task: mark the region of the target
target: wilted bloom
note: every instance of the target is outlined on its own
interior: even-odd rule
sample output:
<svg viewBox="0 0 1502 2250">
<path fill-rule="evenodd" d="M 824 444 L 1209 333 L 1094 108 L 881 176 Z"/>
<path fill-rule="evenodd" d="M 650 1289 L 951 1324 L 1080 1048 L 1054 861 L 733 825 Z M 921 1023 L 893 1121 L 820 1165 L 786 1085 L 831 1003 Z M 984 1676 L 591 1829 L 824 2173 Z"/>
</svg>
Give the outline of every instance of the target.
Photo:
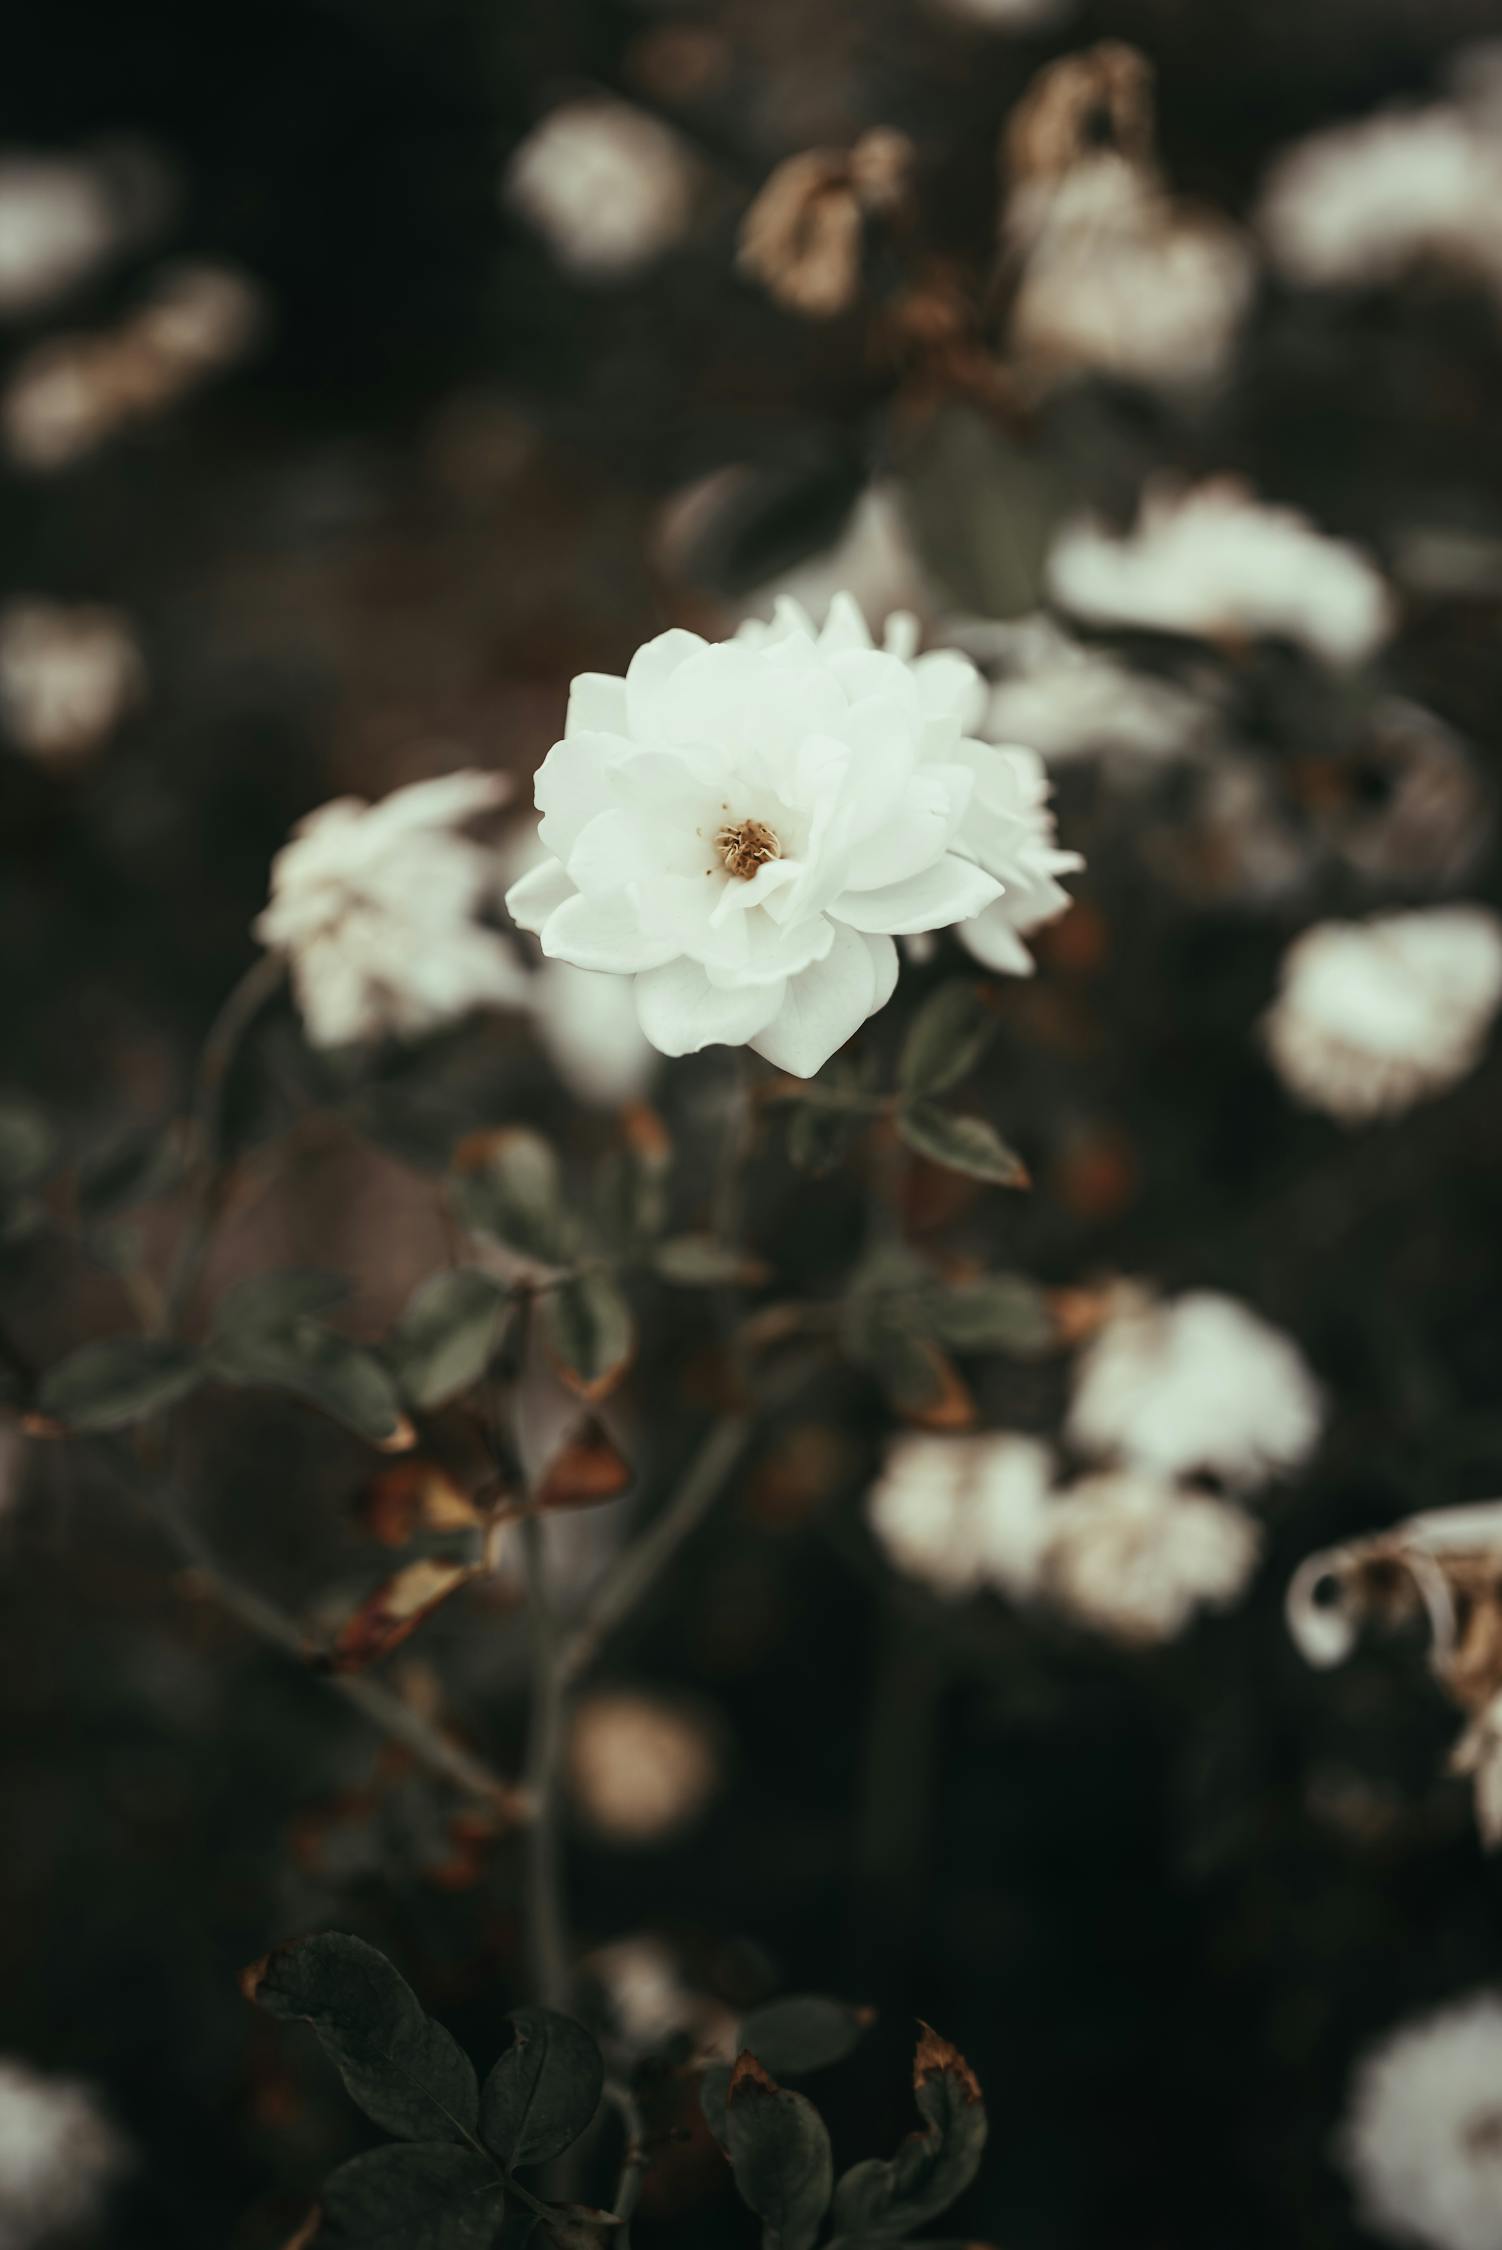
<svg viewBox="0 0 1502 2250">
<path fill-rule="evenodd" d="M 0 608 L 0 723 L 15 746 L 40 760 L 65 760 L 88 753 L 105 741 L 143 692 L 145 672 L 140 650 L 125 618 L 106 607 L 63 605 L 26 598 Z"/>
<path fill-rule="evenodd" d="M 1076 1369 L 1067 1433 L 1077 1446 L 1173 1477 L 1209 1472 L 1231 1487 L 1247 1489 L 1299 1466 L 1317 1445 L 1323 1416 L 1320 1390 L 1296 1343 L 1239 1302 L 1218 1292 L 1196 1291 L 1162 1302 L 1139 1288 L 1117 1290 L 1112 1311 L 1082 1354 Z"/>
<path fill-rule="evenodd" d="M 1349 1124 L 1398 1113 L 1457 1084 L 1479 1061 L 1502 996 L 1502 919 L 1478 906 L 1445 906 L 1374 918 L 1361 923 L 1330 922 L 1317 925 L 1295 941 L 1283 959 L 1279 992 L 1262 1025 L 1268 1053 L 1283 1082 L 1301 1100 Z"/>
<path fill-rule="evenodd" d="M 1018 1597 L 1035 1590 L 1049 1533 L 1052 1456 L 1046 1443 L 1017 1433 L 997 1432 L 965 1437 L 907 1433 L 891 1441 L 881 1475 L 866 1502 L 871 1530 L 895 1566 L 945 1595 L 967 1595 L 988 1586 Z"/>
<path fill-rule="evenodd" d="M 760 282 L 779 303 L 808 317 L 828 318 L 848 310 L 857 296 L 867 224 L 875 219 L 890 220 L 901 215 L 909 199 L 915 150 L 904 134 L 878 127 L 862 136 L 849 150 L 812 149 L 786 159 L 767 180 L 742 221 L 738 261 L 741 270 Z"/>
<path fill-rule="evenodd" d="M 331 1047 L 388 1035 L 416 1037 L 481 1006 L 525 1005 L 528 980 L 507 939 L 478 919 L 498 886 L 494 853 L 457 832 L 460 824 L 499 806 L 508 790 L 502 776 L 462 772 L 401 788 L 376 805 L 351 797 L 335 800 L 305 818 L 273 863 L 270 902 L 254 926 L 259 941 L 288 960 L 298 1003 L 313 1045 Z"/>
<path fill-rule="evenodd" d="M 1334 664 L 1354 665 L 1370 655 L 1392 628 L 1391 602 L 1381 575 L 1354 547 L 1323 535 L 1295 510 L 1264 505 L 1235 479 L 1225 478 L 1178 490 L 1165 486 L 1146 494 L 1136 527 L 1124 537 L 1089 519 L 1064 527 L 1047 564 L 1050 590 L 1064 609 L 1094 622 L 1230 641 L 1269 634 L 1298 642 Z"/>
<path fill-rule="evenodd" d="M 639 650 L 624 679 L 587 673 L 573 683 L 566 732 L 537 773 L 536 798 L 549 860 L 511 887 L 506 903 L 520 926 L 536 931 L 548 956 L 634 977 L 642 1029 L 664 1054 L 684 1054 L 712 1044 L 749 1044 L 782 1070 L 808 1078 L 889 998 L 898 974 L 894 937 L 966 923 L 963 938 L 982 959 L 1021 948 L 1013 933 L 1067 904 L 1053 877 L 1078 862 L 1053 849 L 1041 766 L 966 736 L 984 690 L 966 660 L 942 652 L 917 660 L 876 648 L 853 602 L 837 600 L 820 634 L 793 604 L 717 646 L 675 629 Z M 993 930 L 996 908 L 1011 921 Z"/>
<path fill-rule="evenodd" d="M 627 276 L 666 251 L 685 232 L 693 212 L 697 167 L 677 134 L 644 112 L 616 99 L 592 97 L 567 103 L 538 123 L 513 153 L 503 181 L 504 200 L 539 231 L 561 264 L 582 277 L 607 280 Z"/>
<path fill-rule="evenodd" d="M 720 1762 L 712 1726 L 698 1712 L 679 1702 L 629 1690 L 602 1690 L 581 1698 L 575 1706 L 567 1753 L 567 1771 L 572 1798 L 582 1817 L 601 1835 L 617 1845 L 655 1845 L 687 1827 L 701 1815 L 720 1783 Z"/>
<path fill-rule="evenodd" d="M 1338 2146 L 1343 2165 L 1357 2194 L 1362 2225 L 1386 2239 L 1431 2250 L 1495 2250 L 1502 2237 L 1502 1996 L 1485 1989 L 1397 2027 L 1365 2053 L 1355 2073 Z"/>
<path fill-rule="evenodd" d="M 90 2088 L 76 2081 L 39 2072 L 17 2057 L 0 2057 L 0 2250 L 40 2250 L 65 2238 L 101 2239 L 108 2193 L 130 2162 L 127 2146 Z"/>
<path fill-rule="evenodd" d="M 1394 110 L 1317 133 L 1283 153 L 1272 169 L 1260 206 L 1259 225 L 1274 260 L 1291 279 L 1317 288 L 1390 281 L 1424 258 L 1442 260 L 1474 273 L 1502 291 L 1502 247 L 1496 217 L 1502 198 L 1502 137 L 1460 108 L 1435 105 L 1421 109 Z"/>
<path fill-rule="evenodd" d="M 1087 1477 L 1059 1495 L 1055 1503 L 1045 1566 L 1045 1587 L 1052 1599 L 1078 1622 L 1125 1643 L 1154 1643 L 1177 1637 L 1199 1611 L 1228 1609 L 1241 1596 L 1255 1568 L 1261 1543 L 1258 1528 L 1238 1505 L 1127 1468 Z"/>
</svg>

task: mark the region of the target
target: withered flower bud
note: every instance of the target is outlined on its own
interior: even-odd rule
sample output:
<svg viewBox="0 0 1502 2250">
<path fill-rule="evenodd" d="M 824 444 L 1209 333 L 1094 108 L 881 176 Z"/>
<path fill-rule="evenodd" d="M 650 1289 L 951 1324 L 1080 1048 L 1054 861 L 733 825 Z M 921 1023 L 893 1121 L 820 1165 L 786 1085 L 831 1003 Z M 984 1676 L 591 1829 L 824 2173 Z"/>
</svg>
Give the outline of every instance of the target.
<svg viewBox="0 0 1502 2250">
<path fill-rule="evenodd" d="M 809 318 L 832 318 L 850 309 L 857 297 L 867 223 L 871 220 L 898 221 L 908 214 L 916 151 L 906 136 L 889 128 L 874 128 L 847 150 L 808 150 L 788 159 L 773 172 L 742 221 L 738 261 L 741 270 L 760 282 L 780 304 Z"/>
</svg>

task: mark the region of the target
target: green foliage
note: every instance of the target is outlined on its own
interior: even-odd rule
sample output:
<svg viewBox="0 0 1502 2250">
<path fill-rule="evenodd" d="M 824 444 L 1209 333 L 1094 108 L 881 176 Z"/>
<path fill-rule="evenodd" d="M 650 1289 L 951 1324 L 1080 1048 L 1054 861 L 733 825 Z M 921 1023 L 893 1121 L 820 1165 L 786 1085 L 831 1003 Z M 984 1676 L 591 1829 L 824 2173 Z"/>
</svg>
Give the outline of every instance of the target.
<svg viewBox="0 0 1502 2250">
<path fill-rule="evenodd" d="M 925 563 L 960 608 L 979 616 L 1002 619 L 1026 615 L 1039 607 L 1045 557 L 1065 501 L 1057 469 L 1040 448 L 1011 434 L 994 419 L 967 406 L 951 405 L 928 418 L 900 466 L 903 512 Z"/>
<path fill-rule="evenodd" d="M 777 2078 L 814 2073 L 841 2061 L 853 2050 L 871 2019 L 868 2012 L 824 1995 L 797 1995 L 778 2000 L 753 2011 L 741 2021 L 737 2037 L 737 2052 L 748 2052 Z M 700 2085 L 701 2109 L 714 2136 L 724 2147 L 727 2136 L 726 2108 L 731 2076 L 730 2065 L 714 2063 L 703 2072 Z"/>
<path fill-rule="evenodd" d="M 194 1357 L 180 1346 L 161 1339 L 127 1336 L 87 1343 L 49 1370 L 39 1385 L 36 1404 L 41 1414 L 78 1433 L 106 1433 L 143 1421 L 177 1403 L 197 1386 L 203 1372 Z"/>
<path fill-rule="evenodd" d="M 764 2222 L 764 2250 L 813 2250 L 834 2184 L 829 2135 L 818 2112 L 805 2096 L 778 2085 L 752 2054 L 742 2053 L 731 2075 L 726 2102 L 726 2147 L 737 2189 L 746 2205 Z"/>
<path fill-rule="evenodd" d="M 479 2090 L 473 2065 L 449 2033 L 427 2015 L 404 1980 L 378 1950 L 352 1935 L 329 1933 L 288 1944 L 252 1967 L 243 1978 L 247 1995 L 278 2019 L 309 2021 L 359 2107 L 388 2133 L 407 2141 L 472 2144 L 479 2124 Z"/>
<path fill-rule="evenodd" d="M 635 1327 L 631 1308 L 614 1280 L 598 1267 L 577 1274 L 539 1299 L 538 1316 L 544 1338 L 567 1378 L 588 1396 L 601 1397 L 619 1380 L 635 1346 Z"/>
<path fill-rule="evenodd" d="M 845 2172 L 835 2192 L 834 2217 L 837 2240 L 873 2244 L 908 2235 L 915 2227 L 941 2214 L 970 2184 L 978 2170 L 987 2135 L 987 2119 L 980 2088 L 962 2055 L 925 2026 L 918 2043 L 914 2066 L 914 2092 L 923 2127 L 908 2136 L 891 2160 L 868 2159 Z"/>
<path fill-rule="evenodd" d="M 786 1148 L 793 1168 L 817 1178 L 829 1175 L 845 1158 L 879 1104 L 874 1092 L 873 1066 L 869 1058 L 858 1060 L 836 1055 L 807 1086 L 793 1085 L 787 1104 Z"/>
<path fill-rule="evenodd" d="M 487 2077 L 482 2096 L 482 2134 L 488 2146 L 510 2167 L 546 2163 L 572 2145 L 591 2123 L 599 2105 L 603 2083 L 603 2061 L 590 2034 L 570 2018 L 544 2007 L 526 2007 L 511 2013 L 515 2039 Z"/>
<path fill-rule="evenodd" d="M 325 2184 L 314 2245 L 336 2250 L 491 2250 L 506 2209 L 506 2188 L 489 2160 L 471 2150 L 442 2141 L 378 2148 L 341 2166 Z"/>
<path fill-rule="evenodd" d="M 498 1351 L 513 1310 L 511 1293 L 504 1283 L 471 1267 L 437 1273 L 416 1288 L 388 1342 L 385 1351 L 406 1402 L 420 1410 L 433 1410 L 466 1391 L 482 1379 Z"/>
<path fill-rule="evenodd" d="M 1003 1141 L 991 1125 L 979 1117 L 956 1115 L 926 1101 L 902 1108 L 898 1114 L 898 1129 L 907 1145 L 930 1161 L 995 1186 L 1016 1188 L 1028 1185 L 1028 1171 L 1019 1156 Z"/>
<path fill-rule="evenodd" d="M 566 1204 L 560 1163 L 552 1145 L 536 1132 L 518 1127 L 487 1134 L 461 1146 L 450 1193 L 462 1223 L 524 1257 L 554 1267 L 567 1265 L 574 1255 L 578 1233 Z"/>
<path fill-rule="evenodd" d="M 960 1082 L 976 1066 L 994 1034 L 997 1019 L 989 988 L 975 980 L 957 979 L 942 984 L 919 1008 L 909 1029 L 899 1060 L 898 1079 L 901 1094 L 909 1100 L 944 1092 Z"/>
<path fill-rule="evenodd" d="M 0 1100 L 0 1243 L 23 1240 L 44 1222 L 46 1210 L 37 1192 L 54 1168 L 60 1153 L 54 1132 L 43 1112 L 35 1105 L 18 1099 Z"/>
<path fill-rule="evenodd" d="M 765 1267 L 732 1244 L 721 1243 L 709 1235 L 687 1234 L 666 1239 L 657 1248 L 653 1258 L 654 1271 L 664 1280 L 682 1287 L 755 1287 L 767 1277 Z"/>
<path fill-rule="evenodd" d="M 347 1285 L 337 1277 L 311 1272 L 289 1271 L 255 1278 L 230 1291 L 217 1310 L 206 1352 L 208 1367 L 219 1379 L 238 1386 L 276 1388 L 301 1397 L 370 1443 L 388 1446 L 401 1443 L 407 1431 L 400 1395 L 391 1372 L 374 1352 L 327 1328 L 320 1316 L 347 1295 Z"/>
<path fill-rule="evenodd" d="M 1054 1342 L 1055 1330 L 1043 1289 L 1023 1275 L 1002 1273 L 931 1293 L 925 1304 L 925 1326 L 928 1334 L 945 1347 L 961 1353 L 1005 1352 L 1024 1359 L 1046 1350 Z"/>
</svg>

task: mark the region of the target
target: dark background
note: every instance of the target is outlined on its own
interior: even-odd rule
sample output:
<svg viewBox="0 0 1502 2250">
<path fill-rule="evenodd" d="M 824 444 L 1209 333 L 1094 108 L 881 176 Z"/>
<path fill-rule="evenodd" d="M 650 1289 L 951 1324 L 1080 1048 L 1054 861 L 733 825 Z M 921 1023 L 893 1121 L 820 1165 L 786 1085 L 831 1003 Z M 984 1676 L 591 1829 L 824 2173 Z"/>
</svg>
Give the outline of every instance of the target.
<svg viewBox="0 0 1502 2250">
<path fill-rule="evenodd" d="M 1179 186 L 1244 215 L 1270 153 L 1303 130 L 1430 87 L 1451 48 L 1500 25 L 1487 4 L 1087 7 L 1045 34 L 989 38 L 900 0 L 761 0 L 671 11 L 555 0 L 352 0 L 223 9 L 32 7 L 7 28 L 0 116 L 7 141 L 59 149 L 125 127 L 161 146 L 185 180 L 172 248 L 234 261 L 269 292 L 273 330 L 244 370 L 61 475 L 2 478 L 0 564 L 8 587 L 127 610 L 146 646 L 151 700 L 98 760 L 74 774 L 0 757 L 0 889 L 9 1087 L 42 1097 L 82 1150 L 172 1115 L 212 1008 L 244 965 L 271 855 L 304 810 L 451 763 L 535 767 L 576 668 L 613 668 L 673 617 L 709 615 L 714 588 L 668 583 L 651 540 L 663 496 L 728 461 L 763 464 L 792 497 L 764 531 L 772 557 L 816 544 L 881 448 L 888 387 L 851 322 L 803 326 L 734 276 L 735 222 L 782 155 L 889 121 L 918 139 L 942 237 L 973 257 L 988 237 L 996 129 L 1042 57 L 1107 33 L 1138 42 L 1157 65 L 1164 162 Z M 1039 1181 L 1030 1204 L 982 1198 L 930 1218 L 948 1236 L 1067 1285 L 1108 1268 L 1236 1292 L 1297 1336 L 1331 1395 L 1330 1434 L 1310 1474 L 1270 1502 L 1269 1554 L 1252 1599 L 1158 1654 L 1131 1657 L 996 1606 L 955 1624 L 881 1577 L 858 1522 L 883 1410 L 852 1377 L 818 1394 L 829 1472 L 749 1478 L 606 1672 L 704 1697 L 724 1715 L 729 1785 L 689 1839 L 635 1856 L 576 1841 L 575 1920 L 590 1940 L 658 1929 L 731 2003 L 813 1985 L 877 2004 L 879 2030 L 827 2093 L 841 2156 L 884 2148 L 904 2125 L 908 2027 L 921 2012 L 970 2056 L 992 2108 L 991 2154 L 957 2224 L 1018 2250 L 1360 2242 L 1327 2150 L 1352 2058 L 1401 2014 L 1499 1974 L 1498 1883 L 1442 1759 L 1454 1725 L 1412 1652 L 1379 1649 L 1332 1678 L 1305 1672 L 1279 1619 L 1287 1571 L 1310 1548 L 1420 1508 L 1489 1495 L 1502 1473 L 1497 1061 L 1442 1101 L 1357 1136 L 1292 1109 L 1250 1036 L 1290 934 L 1319 915 L 1433 896 L 1396 873 L 1375 888 L 1297 811 L 1309 866 L 1297 894 L 1258 911 L 1162 883 L 1147 845 L 1188 816 L 1172 775 L 1129 795 L 1075 770 L 1062 789 L 1063 828 L 1092 864 L 1035 985 L 1012 994 L 983 1091 Z M 252 2016 L 234 1972 L 271 1943 L 323 1923 L 372 1935 L 485 2062 L 521 1989 L 509 1846 L 460 1887 L 434 1878 L 440 1805 L 314 1683 L 178 1592 L 163 1543 L 90 1447 L 39 1457 L 0 1551 L 5 1846 L 0 1898 L 0 2045 L 98 2081 L 144 2153 L 109 2243 L 270 2250 L 361 2129 L 308 2042 Z M 1194 413 L 1088 387 L 1039 430 L 1087 489 L 1161 463 L 1235 468 L 1381 554 L 1411 515 L 1502 533 L 1501 331 L 1480 295 L 1438 281 L 1331 306 L 1264 289 L 1230 385 Z M 534 117 L 579 86 L 645 98 L 643 44 L 667 16 L 715 26 L 733 58 L 720 92 L 676 113 L 712 178 L 687 243 L 629 286 L 580 287 L 497 204 L 499 167 Z M 219 1394 L 191 1410 L 185 1473 L 232 1553 L 295 1606 L 358 1566 L 348 1509 L 371 1458 L 297 1408 Z M 287 1263 L 345 1262 L 377 1311 L 441 1257 L 430 1182 L 365 1151 L 283 1020 L 257 1131 L 312 1092 L 322 1125 L 301 1135 L 266 1219 Z M 1410 605 L 1386 672 L 1464 737 L 1489 804 L 1502 674 L 1496 598 Z M 0 1294 L 38 1361 L 127 1318 L 119 1284 L 47 1239 L 10 1251 Z M 441 1618 L 424 1644 L 468 1730 L 504 1764 L 520 1739 L 519 1618 Z M 801 1186 L 771 1150 L 758 1173 L 754 1225 L 768 1254 L 832 1272 L 857 1235 L 853 1190 Z M 1247 661 L 1242 730 L 1267 759 L 1341 754 L 1315 681 L 1276 651 Z M 415 1062 L 490 1116 L 560 1116 L 521 1035 L 495 1028 Z M 711 2150 L 671 2151 L 644 2206 L 643 2250 L 739 2240 Z M 647 1487 L 692 1437 L 692 1411 L 659 1407 L 684 1340 L 675 1312 L 632 1381 Z M 1064 1372 L 997 1365 L 979 1378 L 995 1420 L 1051 1428 Z M 664 1101 L 687 1136 L 722 1084 L 715 1056 L 677 1071 Z M 67 317 L 103 321 L 141 280 L 128 266 Z M 1497 899 L 1494 857 L 1465 895 Z"/>
</svg>

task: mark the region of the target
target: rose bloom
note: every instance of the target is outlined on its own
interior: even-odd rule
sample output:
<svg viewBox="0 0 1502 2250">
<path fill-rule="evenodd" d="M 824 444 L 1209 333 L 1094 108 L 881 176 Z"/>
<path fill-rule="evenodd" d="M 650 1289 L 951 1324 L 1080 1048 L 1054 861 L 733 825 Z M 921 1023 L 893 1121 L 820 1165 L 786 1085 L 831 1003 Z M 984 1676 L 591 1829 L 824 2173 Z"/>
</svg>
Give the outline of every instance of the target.
<svg viewBox="0 0 1502 2250">
<path fill-rule="evenodd" d="M 1364 923 L 1328 922 L 1304 932 L 1283 957 L 1280 991 L 1262 1024 L 1266 1047 L 1280 1078 L 1300 1100 L 1349 1124 L 1398 1113 L 1457 1084 L 1478 1062 L 1502 997 L 1502 920 L 1477 906 L 1447 906 L 1372 918 Z"/>
<path fill-rule="evenodd" d="M 781 1070 L 808 1078 L 890 997 L 898 975 L 895 938 L 957 925 L 970 950 L 993 967 L 1031 968 L 1018 934 L 1069 903 L 1055 877 L 1080 863 L 1054 847 L 1041 762 L 973 739 L 986 694 L 973 665 L 951 651 L 913 658 L 910 621 L 893 621 L 879 650 L 852 600 L 837 598 L 820 633 L 793 603 L 720 645 L 674 629 L 639 650 L 624 679 L 587 673 L 573 683 L 565 735 L 538 771 L 535 795 L 548 859 L 510 888 L 507 907 L 551 957 L 634 977 L 640 1024 L 654 1047 L 675 1056 L 716 1044 L 749 1044 Z"/>
<path fill-rule="evenodd" d="M 1382 2239 L 1440 2250 L 1495 2250 L 1502 2237 L 1502 1997 L 1485 1989 L 1400 2026 L 1366 2052 L 1355 2073 L 1338 2146 L 1340 2157 L 1356 2192 L 1363 2224 Z"/>
<path fill-rule="evenodd" d="M 526 1004 L 528 980 L 507 939 L 477 918 L 498 887 L 496 857 L 481 844 L 456 832 L 459 824 L 497 807 L 507 792 L 503 776 L 461 772 L 401 788 L 375 806 L 355 797 L 337 799 L 305 818 L 273 863 L 270 902 L 253 927 L 262 944 L 286 958 L 309 1038 L 316 1047 L 334 1047 L 388 1035 L 416 1037 L 482 1006 Z"/>
<path fill-rule="evenodd" d="M 1255 1567 L 1260 1543 L 1258 1528 L 1239 1506 L 1134 1470 L 1120 1470 L 1088 1477 L 1059 1495 L 1054 1507 L 1045 1571 L 1047 1588 L 1060 1608 L 1080 1623 L 1127 1644 L 1151 1644 L 1177 1637 L 1201 1609 L 1228 1609 L 1241 1595 Z"/>
</svg>

